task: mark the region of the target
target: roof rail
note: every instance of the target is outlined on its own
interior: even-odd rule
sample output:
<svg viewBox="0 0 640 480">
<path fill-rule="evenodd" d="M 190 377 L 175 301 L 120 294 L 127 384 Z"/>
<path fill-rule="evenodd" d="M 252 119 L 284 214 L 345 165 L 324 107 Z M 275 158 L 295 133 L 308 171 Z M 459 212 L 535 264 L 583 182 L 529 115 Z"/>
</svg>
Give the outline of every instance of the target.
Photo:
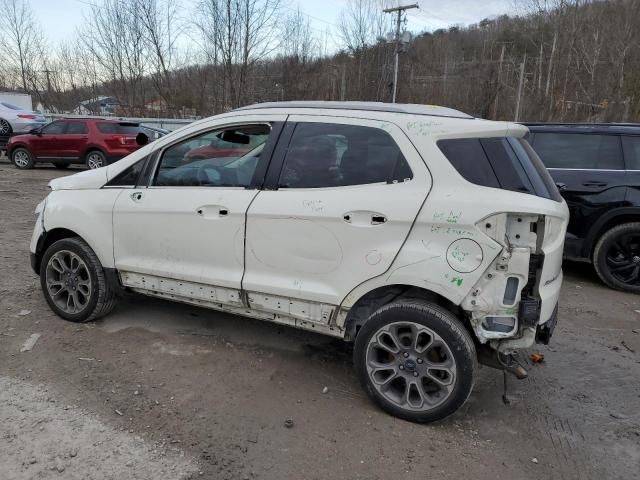
<svg viewBox="0 0 640 480">
<path fill-rule="evenodd" d="M 288 101 L 284 102 L 271 102 L 261 103 L 245 106 L 234 110 L 236 111 L 262 109 L 325 109 L 348 110 L 369 111 L 410 114 L 452 118 L 467 119 L 473 120 L 475 118 L 463 112 L 445 107 L 416 104 L 397 104 L 378 102 L 359 102 L 351 101 L 347 102 L 327 101 Z"/>
</svg>

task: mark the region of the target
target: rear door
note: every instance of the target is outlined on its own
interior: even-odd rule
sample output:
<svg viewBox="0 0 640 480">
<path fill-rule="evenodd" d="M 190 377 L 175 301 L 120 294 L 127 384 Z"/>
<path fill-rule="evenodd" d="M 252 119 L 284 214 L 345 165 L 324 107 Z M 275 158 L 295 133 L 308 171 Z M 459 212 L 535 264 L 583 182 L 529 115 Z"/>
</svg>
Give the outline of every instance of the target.
<svg viewBox="0 0 640 480">
<path fill-rule="evenodd" d="M 75 159 L 79 158 L 86 149 L 88 142 L 88 129 L 86 121 L 78 120 L 69 120 L 65 132 L 61 136 L 62 140 L 63 156 L 66 158 L 70 158 Z"/>
<path fill-rule="evenodd" d="M 400 249 L 431 187 L 431 177 L 421 157 L 402 131 L 392 123 L 339 117 L 292 115 L 288 121 L 269 169 L 266 188 L 258 194 L 248 210 L 247 220 L 245 272 L 243 287 L 253 308 L 276 312 L 286 308 L 288 314 L 314 320 L 325 320 L 328 311 L 321 306 L 310 312 L 314 307 L 293 300 L 333 305 L 340 304 L 349 291 L 361 283 L 386 271 Z"/>
<path fill-rule="evenodd" d="M 576 239 L 584 239 L 590 228 L 603 213 L 613 208 L 624 206 L 627 181 L 623 158 L 620 136 L 596 133 L 570 133 L 542 132 L 536 131 L 533 136 L 532 146 L 549 171 L 566 201 L 570 211 L 570 220 L 568 231 L 567 244 Z"/>
</svg>

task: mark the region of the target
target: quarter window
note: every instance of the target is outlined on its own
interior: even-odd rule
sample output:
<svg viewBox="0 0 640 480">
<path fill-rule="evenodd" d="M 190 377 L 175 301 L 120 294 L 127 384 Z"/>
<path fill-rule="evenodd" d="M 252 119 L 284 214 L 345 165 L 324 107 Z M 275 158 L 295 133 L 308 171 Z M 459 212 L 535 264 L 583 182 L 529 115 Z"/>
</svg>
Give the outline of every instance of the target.
<svg viewBox="0 0 640 480">
<path fill-rule="evenodd" d="M 385 182 L 389 183 L 406 181 L 412 179 L 412 173 L 399 147 L 387 132 L 377 128 L 339 124 L 313 123 L 298 123 L 287 150 L 279 183 L 279 188 L 322 188 L 376 183 Z"/>
<path fill-rule="evenodd" d="M 138 185 L 138 180 L 145 164 L 146 158 L 143 158 L 126 169 L 120 173 L 105 185 L 108 186 L 113 187 L 117 186 L 122 187 L 126 186 L 131 187 Z"/>
<path fill-rule="evenodd" d="M 623 170 L 624 166 L 619 136 L 613 135 L 557 133 L 536 132 L 534 137 L 532 146 L 547 168 L 570 169 L 592 169 Z"/>
<path fill-rule="evenodd" d="M 223 187 L 247 187 L 251 185 L 262 150 L 270 134 L 271 125 L 244 125 L 210 131 L 193 137 L 169 147 L 163 152 L 154 181 L 155 186 L 200 186 Z"/>
</svg>

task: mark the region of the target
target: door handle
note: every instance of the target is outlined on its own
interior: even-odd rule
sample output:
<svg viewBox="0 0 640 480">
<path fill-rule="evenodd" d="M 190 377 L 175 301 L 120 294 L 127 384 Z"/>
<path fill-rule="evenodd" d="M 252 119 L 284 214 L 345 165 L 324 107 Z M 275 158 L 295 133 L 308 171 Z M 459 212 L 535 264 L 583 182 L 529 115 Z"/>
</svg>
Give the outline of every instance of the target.
<svg viewBox="0 0 640 480">
<path fill-rule="evenodd" d="M 360 210 L 350 211 L 343 214 L 342 219 L 347 223 L 357 227 L 365 227 L 379 225 L 383 224 L 387 222 L 387 217 L 379 212 Z"/>
<path fill-rule="evenodd" d="M 598 181 L 587 181 L 582 183 L 582 185 L 586 187 L 604 187 L 608 185 L 607 183 Z"/>
<path fill-rule="evenodd" d="M 214 218 L 223 218 L 228 216 L 229 212 L 228 208 L 222 206 L 212 205 L 209 205 L 196 208 L 196 214 L 202 217 L 211 219 Z"/>
<path fill-rule="evenodd" d="M 376 214 L 375 214 L 371 216 L 371 224 L 374 225 L 378 225 L 386 223 L 387 219 L 384 215 Z"/>
<path fill-rule="evenodd" d="M 132 200 L 137 202 L 141 200 L 143 196 L 142 192 L 133 192 L 130 196 L 130 197 Z"/>
</svg>

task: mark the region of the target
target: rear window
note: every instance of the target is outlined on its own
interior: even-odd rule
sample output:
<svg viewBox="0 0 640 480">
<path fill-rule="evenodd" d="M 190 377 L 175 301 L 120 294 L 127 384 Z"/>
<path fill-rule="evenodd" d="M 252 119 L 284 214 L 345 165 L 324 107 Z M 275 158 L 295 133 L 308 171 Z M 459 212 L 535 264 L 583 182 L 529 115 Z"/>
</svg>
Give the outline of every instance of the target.
<svg viewBox="0 0 640 480">
<path fill-rule="evenodd" d="M 101 133 L 110 134 L 136 135 L 142 130 L 138 124 L 128 123 L 106 122 L 98 122 L 96 125 L 98 129 Z"/>
<path fill-rule="evenodd" d="M 437 145 L 457 171 L 469 182 L 479 185 L 525 193 L 559 201 L 561 197 L 553 181 L 540 160 L 525 140 L 511 137 L 498 137 L 494 138 L 475 138 L 440 140 Z"/>
<path fill-rule="evenodd" d="M 571 169 L 591 169 L 620 170 L 624 169 L 624 165 L 619 137 L 615 135 L 610 135 L 579 133 L 567 133 L 535 132 L 532 144 L 533 148 L 548 168 Z"/>
</svg>

